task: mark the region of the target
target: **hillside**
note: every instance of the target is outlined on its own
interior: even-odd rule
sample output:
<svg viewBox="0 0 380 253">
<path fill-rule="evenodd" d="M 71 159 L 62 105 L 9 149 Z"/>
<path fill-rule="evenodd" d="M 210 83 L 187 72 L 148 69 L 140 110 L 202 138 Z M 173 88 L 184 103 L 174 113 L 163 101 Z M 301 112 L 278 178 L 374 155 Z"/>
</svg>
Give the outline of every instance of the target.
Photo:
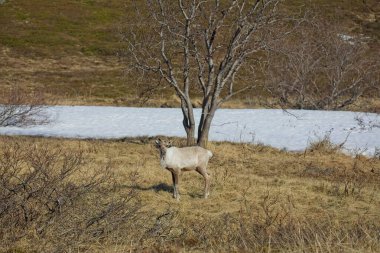
<svg viewBox="0 0 380 253">
<path fill-rule="evenodd" d="M 135 106 L 141 105 L 137 98 L 141 90 L 134 85 L 134 79 L 124 75 L 124 66 L 115 55 L 124 47 L 120 41 L 120 31 L 124 24 L 124 18 L 134 10 L 131 6 L 132 1 L 112 0 L 81 0 L 77 1 L 39 0 L 33 1 L 22 0 L 18 1 L 3 1 L 0 7 L 0 87 L 4 88 L 17 85 L 26 90 L 41 90 L 50 99 L 51 103 L 66 104 L 98 104 Z M 354 34 L 362 34 L 370 38 L 371 45 L 375 51 L 379 48 L 379 6 L 375 0 L 361 1 L 346 0 L 342 1 L 333 1 L 323 0 L 311 1 L 289 0 L 284 2 L 286 11 L 292 12 L 300 9 L 309 8 L 318 10 L 325 18 L 343 24 L 347 33 Z M 171 95 L 172 93 L 164 89 L 144 105 L 151 106 L 174 106 L 178 103 Z M 231 102 L 227 107 L 255 107 L 260 106 L 256 96 L 252 94 L 246 94 Z"/>
</svg>

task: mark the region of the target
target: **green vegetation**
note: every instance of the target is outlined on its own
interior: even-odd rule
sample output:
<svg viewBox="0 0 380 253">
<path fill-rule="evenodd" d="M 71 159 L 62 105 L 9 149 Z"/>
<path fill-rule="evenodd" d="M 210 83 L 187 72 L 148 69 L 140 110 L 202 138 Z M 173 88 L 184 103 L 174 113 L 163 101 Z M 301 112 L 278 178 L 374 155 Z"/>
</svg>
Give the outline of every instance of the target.
<svg viewBox="0 0 380 253">
<path fill-rule="evenodd" d="M 124 1 L 75 1 L 41 0 L 31 1 L 24 0 L 20 1 L 10 1 L 0 6 L 0 44 L 6 47 L 12 48 L 14 52 L 26 55 L 57 57 L 64 55 L 83 53 L 87 55 L 114 55 L 118 44 L 118 40 L 116 30 L 122 16 L 125 14 Z"/>
<path fill-rule="evenodd" d="M 93 55 L 114 55 L 119 46 L 118 30 L 124 15 L 128 15 L 129 10 L 133 12 L 133 8 L 128 8 L 132 1 L 114 0 L 80 0 L 76 1 L 42 0 L 29 1 L 24 0 L 18 1 L 8 1 L 0 6 L 0 45 L 12 48 L 18 53 L 56 57 L 61 55 L 83 53 Z M 288 0 L 283 2 L 289 11 L 307 8 L 314 8 L 331 20 L 345 23 L 347 30 L 365 34 L 378 39 L 380 35 L 379 22 L 375 15 L 379 10 L 375 0 L 363 1 L 346 0 L 342 1 L 317 0 L 313 1 Z"/>
<path fill-rule="evenodd" d="M 124 64 L 117 59 L 117 53 L 124 47 L 120 42 L 120 29 L 126 26 L 129 12 L 134 12 L 133 1 L 127 0 L 70 0 L 66 1 L 52 0 L 21 0 L 17 1 L 7 1 L 0 5 L 0 90 L 17 85 L 26 91 L 33 90 L 42 90 L 52 103 L 68 104 L 132 105 L 137 106 L 141 105 L 138 95 L 142 92 L 140 87 L 136 87 L 136 76 L 124 75 Z M 284 10 L 289 13 L 303 9 L 314 9 L 321 15 L 336 22 L 343 24 L 347 33 L 362 34 L 371 38 L 371 47 L 375 50 L 379 49 L 379 37 L 380 33 L 378 16 L 379 8 L 376 0 L 359 1 L 349 0 L 312 0 L 307 1 L 295 0 L 286 0 Z M 226 104 L 225 107 L 251 108 L 267 106 L 277 106 L 264 91 L 243 94 Z M 148 106 L 178 106 L 178 102 L 172 96 L 171 90 L 162 89 L 143 105 Z M 378 111 L 379 106 L 377 101 L 363 100 L 350 109 Z"/>
</svg>

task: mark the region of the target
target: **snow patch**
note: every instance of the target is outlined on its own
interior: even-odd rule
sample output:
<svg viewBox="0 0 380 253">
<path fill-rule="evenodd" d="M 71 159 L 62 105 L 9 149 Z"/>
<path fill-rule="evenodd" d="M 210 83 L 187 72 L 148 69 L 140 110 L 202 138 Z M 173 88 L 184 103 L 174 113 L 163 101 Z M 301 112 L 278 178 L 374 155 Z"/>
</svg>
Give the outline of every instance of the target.
<svg viewBox="0 0 380 253">
<path fill-rule="evenodd" d="M 290 110 L 286 111 L 273 109 L 218 109 L 215 115 L 209 136 L 210 140 L 255 143 L 260 143 L 291 151 L 303 151 L 311 141 L 316 140 L 330 131 L 331 141 L 338 144 L 345 142 L 344 147 L 347 152 L 354 153 L 359 152 L 365 155 L 373 155 L 380 146 L 380 122 L 378 114 L 331 111 Z M 0 135 L 20 135 L 43 136 L 73 138 L 92 138 L 107 139 L 142 136 L 155 136 L 159 135 L 185 137 L 186 135 L 182 125 L 182 114 L 180 108 L 141 108 L 119 107 L 83 106 L 56 106 L 47 108 L 49 114 L 55 118 L 51 124 L 26 128 L 16 127 L 6 127 L 0 128 Z M 195 109 L 195 118 L 198 123 L 201 113 L 201 109 Z"/>
</svg>

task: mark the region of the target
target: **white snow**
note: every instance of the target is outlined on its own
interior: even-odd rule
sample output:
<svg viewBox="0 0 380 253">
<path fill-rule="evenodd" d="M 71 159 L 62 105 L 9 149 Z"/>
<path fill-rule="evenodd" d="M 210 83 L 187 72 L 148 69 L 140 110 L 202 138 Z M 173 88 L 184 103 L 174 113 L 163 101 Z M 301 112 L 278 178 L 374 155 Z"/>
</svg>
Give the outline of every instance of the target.
<svg viewBox="0 0 380 253">
<path fill-rule="evenodd" d="M 287 111 L 271 109 L 219 109 L 216 113 L 209 136 L 210 140 L 221 141 L 264 143 L 263 144 L 292 151 L 303 151 L 311 141 L 319 139 L 328 134 L 334 143 L 341 143 L 346 140 L 344 146 L 347 152 L 360 152 L 366 155 L 373 155 L 380 146 L 380 115 L 351 112 L 292 110 Z M 25 135 L 76 138 L 103 138 L 107 139 L 116 138 L 160 135 L 185 137 L 185 132 L 182 125 L 182 114 L 179 108 L 140 108 L 85 106 L 56 106 L 48 108 L 48 112 L 52 117 L 52 124 L 24 128 L 16 127 L 0 127 L 0 135 Z M 196 109 L 195 113 L 197 122 L 200 117 L 200 110 Z"/>
</svg>

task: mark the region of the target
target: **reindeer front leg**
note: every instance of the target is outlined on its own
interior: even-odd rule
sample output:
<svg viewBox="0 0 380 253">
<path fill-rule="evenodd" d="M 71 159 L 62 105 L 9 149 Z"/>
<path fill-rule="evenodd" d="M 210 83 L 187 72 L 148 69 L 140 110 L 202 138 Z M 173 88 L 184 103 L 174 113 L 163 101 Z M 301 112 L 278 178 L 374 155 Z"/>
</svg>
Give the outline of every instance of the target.
<svg viewBox="0 0 380 253">
<path fill-rule="evenodd" d="M 172 172 L 173 188 L 173 196 L 178 202 L 180 199 L 179 191 L 178 189 L 179 177 L 179 173 L 177 172 Z"/>
</svg>

